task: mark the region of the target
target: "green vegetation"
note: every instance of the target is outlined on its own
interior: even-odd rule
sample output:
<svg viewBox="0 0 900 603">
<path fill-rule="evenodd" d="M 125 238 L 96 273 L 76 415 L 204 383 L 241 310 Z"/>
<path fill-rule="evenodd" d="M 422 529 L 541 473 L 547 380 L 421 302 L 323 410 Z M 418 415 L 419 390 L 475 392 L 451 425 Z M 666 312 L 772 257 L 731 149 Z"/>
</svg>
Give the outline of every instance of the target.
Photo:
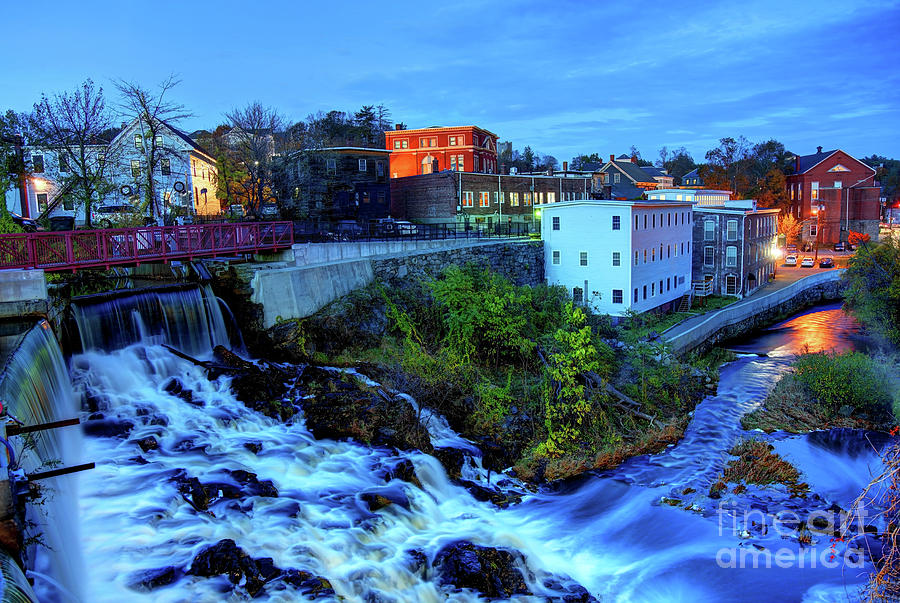
<svg viewBox="0 0 900 603">
<path fill-rule="evenodd" d="M 880 244 L 872 245 L 865 243 L 850 260 L 844 277 L 849 286 L 845 296 L 845 304 L 862 323 L 874 333 L 894 345 L 900 345 L 900 242 L 896 238 L 890 237 Z"/>
<path fill-rule="evenodd" d="M 722 475 L 710 488 L 710 495 L 717 497 L 726 489 L 726 484 L 731 483 L 739 484 L 733 491 L 739 494 L 744 490 L 743 484 L 752 484 L 764 486 L 775 484 L 786 484 L 793 495 L 805 497 L 809 490 L 808 484 L 799 482 L 800 475 L 799 471 L 779 455 L 773 452 L 774 447 L 770 444 L 753 439 L 749 439 L 739 442 L 728 453 L 738 458 L 729 462 Z"/>
<path fill-rule="evenodd" d="M 717 310 L 736 302 L 739 298 L 728 296 L 708 296 L 700 307 L 695 305 L 693 309 L 687 312 L 674 312 L 667 314 L 656 314 L 652 313 L 642 314 L 631 314 L 623 327 L 622 334 L 625 341 L 634 342 L 648 337 L 653 333 L 660 334 L 686 319 L 712 311 Z"/>
<path fill-rule="evenodd" d="M 12 218 L 4 202 L 3 204 L 0 204 L 0 234 L 24 233 L 24 231 Z"/>
<path fill-rule="evenodd" d="M 420 403 L 444 414 L 456 430 L 480 443 L 485 451 L 484 465 L 494 470 L 515 466 L 519 476 L 536 481 L 561 478 L 592 468 L 610 468 L 632 455 L 655 452 L 679 440 L 687 423 L 684 417 L 702 397 L 707 374 L 673 360 L 663 347 L 633 338 L 631 345 L 614 349 L 609 342 L 626 340 L 623 329 L 612 326 L 609 317 L 596 315 L 570 301 L 562 288 L 549 286 L 521 287 L 484 268 L 451 266 L 438 276 L 392 289 L 377 285 L 356 293 L 296 325 L 287 325 L 308 358 L 356 366 L 368 362 L 364 369 L 384 383 L 414 396 Z"/>
<path fill-rule="evenodd" d="M 767 432 L 778 430 L 800 433 L 818 429 L 840 427 L 888 430 L 894 423 L 900 401 L 899 389 L 891 367 L 896 361 L 886 357 L 873 358 L 859 352 L 849 352 L 838 354 L 821 352 L 802 355 L 795 363 L 795 373 L 784 376 L 769 395 L 761 408 L 745 416 L 742 420 L 743 429 L 760 429 Z"/>
</svg>

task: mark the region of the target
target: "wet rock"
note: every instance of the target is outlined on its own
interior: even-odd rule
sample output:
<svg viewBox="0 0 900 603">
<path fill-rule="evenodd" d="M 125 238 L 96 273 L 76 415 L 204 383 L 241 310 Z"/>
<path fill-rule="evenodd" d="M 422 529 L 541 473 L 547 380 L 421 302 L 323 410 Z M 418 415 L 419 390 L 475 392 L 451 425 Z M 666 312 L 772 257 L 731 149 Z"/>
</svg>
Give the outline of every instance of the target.
<svg viewBox="0 0 900 603">
<path fill-rule="evenodd" d="M 426 429 L 421 426 L 414 410 L 406 400 L 362 387 L 351 378 L 338 375 L 309 366 L 303 374 L 303 384 L 309 396 L 302 401 L 307 427 L 317 439 L 351 439 L 372 445 L 378 445 L 407 450 L 416 449 L 431 453 L 432 446 Z"/>
<path fill-rule="evenodd" d="M 521 571 L 515 565 L 525 563 L 520 553 L 503 549 L 479 546 L 467 541 L 459 541 L 443 547 L 437 554 L 432 564 L 436 569 L 441 585 L 472 589 L 487 597 L 509 597 L 515 594 L 531 595 Z"/>
<path fill-rule="evenodd" d="M 280 574 L 281 570 L 276 567 L 272 558 L 255 558 L 254 562 L 261 577 L 266 581 L 270 580 Z"/>
<path fill-rule="evenodd" d="M 102 410 L 106 410 L 107 406 L 106 399 L 90 389 L 86 389 L 83 394 L 81 404 L 83 409 L 93 413 Z"/>
<path fill-rule="evenodd" d="M 100 437 L 125 438 L 134 427 L 134 423 L 130 421 L 107 418 L 103 418 L 96 420 L 89 420 L 82 424 L 85 435 Z"/>
<path fill-rule="evenodd" d="M 128 587 L 134 590 L 147 592 L 155 590 L 161 587 L 170 585 L 176 582 L 184 575 L 184 571 L 180 568 L 172 566 L 134 572 L 128 580 Z"/>
<path fill-rule="evenodd" d="M 232 392 L 245 406 L 272 418 L 286 421 L 294 415 L 296 411 L 293 405 L 283 400 L 288 391 L 287 383 L 295 376 L 282 367 L 268 363 L 255 364 L 247 361 L 220 345 L 214 348 L 214 357 L 220 366 L 210 368 L 210 376 L 214 377 L 219 371 L 232 377 L 231 386 Z"/>
<path fill-rule="evenodd" d="M 582 586 L 576 583 L 563 584 L 558 578 L 549 578 L 542 581 L 545 588 L 560 594 L 547 597 L 546 601 L 560 601 L 566 603 L 597 603 L 598 600 L 594 597 Z"/>
<path fill-rule="evenodd" d="M 408 459 L 403 459 L 394 466 L 388 473 L 388 479 L 398 479 L 412 484 L 422 489 L 422 485 L 415 471 L 413 463 Z"/>
<path fill-rule="evenodd" d="M 467 452 L 460 449 L 447 447 L 439 447 L 434 449 L 433 455 L 444 467 L 450 479 L 459 479 L 461 476 L 461 471 L 464 464 Z"/>
<path fill-rule="evenodd" d="M 172 447 L 172 452 L 190 452 L 197 451 L 204 452 L 207 446 L 198 446 L 193 438 L 186 438 L 175 443 Z"/>
<path fill-rule="evenodd" d="M 173 377 L 163 386 L 163 390 L 167 393 L 176 397 L 189 404 L 196 406 L 203 406 L 203 400 L 194 400 L 193 391 L 187 388 L 180 379 Z"/>
<path fill-rule="evenodd" d="M 865 557 L 869 559 L 874 563 L 880 563 L 889 551 L 885 542 L 881 539 L 871 534 L 864 534 L 854 538 L 851 542 L 849 548 L 861 551 Z"/>
<path fill-rule="evenodd" d="M 387 487 L 376 490 L 372 490 L 360 493 L 359 498 L 364 503 L 370 511 L 375 512 L 390 505 L 398 505 L 408 510 L 410 509 L 410 503 L 404 492 L 398 488 L 393 488 Z"/>
<path fill-rule="evenodd" d="M 178 489 L 182 494 L 192 505 L 196 510 L 204 511 L 208 509 L 210 499 L 207 490 L 197 477 L 192 477 L 178 484 Z"/>
<path fill-rule="evenodd" d="M 132 457 L 128 460 L 136 464 L 141 465 L 145 465 L 149 464 L 149 461 L 148 461 L 143 457 L 139 455 L 138 456 Z"/>
<path fill-rule="evenodd" d="M 243 443 L 243 447 L 248 450 L 254 454 L 258 454 L 262 449 L 262 443 L 258 441 L 252 441 Z"/>
<path fill-rule="evenodd" d="M 144 438 L 137 440 L 137 443 L 143 452 L 146 453 L 152 450 L 156 450 L 159 448 L 159 444 L 156 438 L 152 436 L 149 436 Z"/>
<path fill-rule="evenodd" d="M 259 480 L 256 474 L 242 470 L 235 470 L 228 473 L 242 486 L 243 493 L 251 496 L 270 497 L 278 497 L 278 491 L 271 480 Z"/>
<path fill-rule="evenodd" d="M 506 508 L 512 504 L 516 504 L 521 502 L 521 494 L 516 492 L 511 491 L 505 492 L 497 488 L 489 487 L 467 480 L 453 480 L 454 483 L 466 489 L 476 500 L 484 502 L 489 502 L 500 508 Z"/>
<path fill-rule="evenodd" d="M 405 551 L 404 555 L 407 563 L 407 566 L 413 574 L 417 574 L 424 571 L 427 566 L 427 561 L 428 561 L 426 553 L 420 549 L 412 549 Z"/>
<path fill-rule="evenodd" d="M 848 405 L 844 405 L 839 408 L 838 414 L 843 417 L 848 418 L 852 415 L 855 409 L 854 407 Z"/>
<path fill-rule="evenodd" d="M 191 564 L 188 574 L 196 576 L 207 577 L 225 575 L 232 584 L 237 585 L 244 579 L 244 587 L 250 596 L 256 596 L 262 589 L 265 581 L 253 559 L 231 539 L 224 539 L 213 545 L 205 548 L 196 555 Z"/>
<path fill-rule="evenodd" d="M 298 589 L 304 596 L 321 597 L 330 597 L 335 594 L 330 582 L 326 579 L 301 570 L 291 569 L 287 569 L 281 575 L 280 580 Z"/>
</svg>

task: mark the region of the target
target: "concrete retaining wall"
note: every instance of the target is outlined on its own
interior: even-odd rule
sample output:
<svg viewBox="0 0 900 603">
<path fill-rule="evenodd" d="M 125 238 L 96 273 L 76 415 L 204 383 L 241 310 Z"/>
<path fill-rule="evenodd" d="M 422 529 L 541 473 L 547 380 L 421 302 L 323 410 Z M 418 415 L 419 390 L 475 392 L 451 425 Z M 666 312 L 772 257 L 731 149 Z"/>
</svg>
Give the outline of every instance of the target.
<svg viewBox="0 0 900 603">
<path fill-rule="evenodd" d="M 718 342 L 732 338 L 771 324 L 780 318 L 817 303 L 842 299 L 846 284 L 841 280 L 842 270 L 834 270 L 815 274 L 801 279 L 782 289 L 750 298 L 745 302 L 711 313 L 709 317 L 689 330 L 671 338 L 663 337 L 671 346 L 674 354 L 683 355 L 693 352 L 703 353 L 715 346 Z"/>
</svg>

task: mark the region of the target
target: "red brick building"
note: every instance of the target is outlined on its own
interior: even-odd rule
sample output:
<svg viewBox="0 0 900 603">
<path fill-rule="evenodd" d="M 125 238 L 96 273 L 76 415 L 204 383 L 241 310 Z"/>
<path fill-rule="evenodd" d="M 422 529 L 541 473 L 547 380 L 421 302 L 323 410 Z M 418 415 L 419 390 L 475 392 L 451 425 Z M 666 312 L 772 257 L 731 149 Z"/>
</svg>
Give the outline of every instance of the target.
<svg viewBox="0 0 900 603">
<path fill-rule="evenodd" d="M 458 127 L 436 127 L 416 129 L 397 129 L 385 132 L 386 148 L 392 151 L 390 162 L 390 178 L 396 178 L 434 173 L 444 170 L 493 174 L 497 172 L 498 161 L 497 146 L 498 136 L 489 131 L 475 126 L 460 126 Z"/>
<path fill-rule="evenodd" d="M 787 175 L 786 183 L 792 214 L 804 223 L 802 237 L 804 241 L 813 241 L 818 237 L 819 243 L 830 244 L 848 240 L 849 231 L 866 232 L 874 239 L 878 238 L 880 215 L 880 189 L 875 179 L 875 170 L 842 150 L 823 151 L 819 146 L 815 154 L 795 157 L 793 173 Z"/>
</svg>

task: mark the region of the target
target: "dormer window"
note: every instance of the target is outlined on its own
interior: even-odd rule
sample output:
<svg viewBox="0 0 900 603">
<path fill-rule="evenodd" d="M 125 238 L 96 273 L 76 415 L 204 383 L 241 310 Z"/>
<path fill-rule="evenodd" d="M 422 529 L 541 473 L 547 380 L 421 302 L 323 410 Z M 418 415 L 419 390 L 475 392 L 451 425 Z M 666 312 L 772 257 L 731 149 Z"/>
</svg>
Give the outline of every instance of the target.
<svg viewBox="0 0 900 603">
<path fill-rule="evenodd" d="M 827 171 L 832 172 L 847 172 L 852 171 L 839 163 L 832 168 Z"/>
</svg>

